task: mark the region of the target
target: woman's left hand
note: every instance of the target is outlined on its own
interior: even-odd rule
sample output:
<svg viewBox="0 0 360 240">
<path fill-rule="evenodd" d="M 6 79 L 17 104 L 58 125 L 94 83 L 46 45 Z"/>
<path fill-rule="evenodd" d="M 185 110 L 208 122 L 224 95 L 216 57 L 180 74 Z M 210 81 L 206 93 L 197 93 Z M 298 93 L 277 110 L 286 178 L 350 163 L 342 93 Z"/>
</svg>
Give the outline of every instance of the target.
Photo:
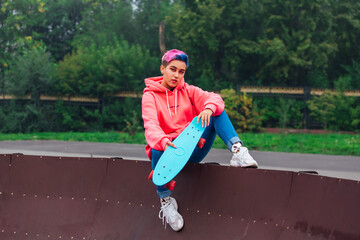
<svg viewBox="0 0 360 240">
<path fill-rule="evenodd" d="M 204 127 L 205 125 L 205 127 L 209 126 L 210 122 L 210 118 L 213 113 L 214 112 L 210 109 L 209 108 L 205 109 L 198 115 L 197 120 L 197 124 L 199 123 L 199 119 L 201 119 L 202 127 Z"/>
</svg>

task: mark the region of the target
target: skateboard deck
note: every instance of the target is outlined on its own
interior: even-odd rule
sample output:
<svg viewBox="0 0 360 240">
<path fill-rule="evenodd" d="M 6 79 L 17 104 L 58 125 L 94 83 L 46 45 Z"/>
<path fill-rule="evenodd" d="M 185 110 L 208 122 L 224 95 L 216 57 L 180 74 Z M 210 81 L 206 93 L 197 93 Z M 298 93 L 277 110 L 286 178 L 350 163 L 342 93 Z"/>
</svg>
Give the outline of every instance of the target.
<svg viewBox="0 0 360 240">
<path fill-rule="evenodd" d="M 179 135 L 173 142 L 177 148 L 174 148 L 170 146 L 167 148 L 160 158 L 156 166 L 152 175 L 152 179 L 155 185 L 161 186 L 171 181 L 182 169 L 186 164 L 191 156 L 201 137 L 205 129 L 206 128 L 201 126 L 201 119 L 197 125 L 196 123 L 197 116 L 192 121 Z"/>
</svg>

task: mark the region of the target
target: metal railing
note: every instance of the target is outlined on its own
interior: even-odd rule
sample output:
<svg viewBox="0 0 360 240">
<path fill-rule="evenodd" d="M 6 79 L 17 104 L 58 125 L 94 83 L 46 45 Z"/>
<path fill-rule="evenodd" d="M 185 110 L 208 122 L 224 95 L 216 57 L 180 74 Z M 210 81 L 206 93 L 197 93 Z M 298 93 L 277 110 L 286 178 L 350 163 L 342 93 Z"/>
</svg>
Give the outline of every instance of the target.
<svg viewBox="0 0 360 240">
<path fill-rule="evenodd" d="M 336 91 L 331 89 L 323 89 L 309 88 L 311 89 L 296 87 L 287 87 L 251 86 L 241 86 L 240 92 L 247 93 L 252 93 L 258 95 L 277 95 L 281 94 L 288 95 L 296 95 L 299 97 L 303 96 L 303 97 L 309 93 L 309 95 L 321 95 L 326 91 L 330 91 L 336 94 Z M 73 96 L 69 97 L 61 96 L 53 96 L 41 95 L 39 100 L 48 101 L 58 101 L 56 100 L 71 102 L 90 102 L 94 103 L 100 100 L 97 98 L 91 98 L 84 96 Z M 111 96 L 121 98 L 127 97 L 134 98 L 142 98 L 142 91 L 122 91 L 115 94 Z M 15 99 L 30 100 L 32 96 L 28 95 L 21 97 L 14 96 L 5 94 L 7 95 L 1 95 L 0 100 L 8 100 Z M 348 90 L 344 91 L 344 96 L 360 97 L 360 90 Z"/>
</svg>

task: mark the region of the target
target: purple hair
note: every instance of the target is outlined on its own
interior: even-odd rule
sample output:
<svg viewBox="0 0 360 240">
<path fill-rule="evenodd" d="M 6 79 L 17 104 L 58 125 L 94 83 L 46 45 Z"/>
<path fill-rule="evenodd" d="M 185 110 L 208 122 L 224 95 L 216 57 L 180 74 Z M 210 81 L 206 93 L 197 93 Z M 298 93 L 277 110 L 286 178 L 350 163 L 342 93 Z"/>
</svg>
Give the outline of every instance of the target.
<svg viewBox="0 0 360 240">
<path fill-rule="evenodd" d="M 173 49 L 168 51 L 163 55 L 162 60 L 162 64 L 165 66 L 173 60 L 179 60 L 185 62 L 187 68 L 189 66 L 188 57 L 184 52 L 176 49 Z"/>
</svg>

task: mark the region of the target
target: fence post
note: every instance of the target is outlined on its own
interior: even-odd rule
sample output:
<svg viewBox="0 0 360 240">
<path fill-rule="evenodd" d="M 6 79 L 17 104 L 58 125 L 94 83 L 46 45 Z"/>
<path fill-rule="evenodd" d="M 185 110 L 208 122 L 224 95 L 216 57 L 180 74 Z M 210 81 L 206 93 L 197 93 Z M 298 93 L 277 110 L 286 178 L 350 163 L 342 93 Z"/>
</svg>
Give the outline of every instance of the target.
<svg viewBox="0 0 360 240">
<path fill-rule="evenodd" d="M 236 93 L 241 93 L 241 84 L 237 83 L 239 84 L 236 84 L 236 90 L 235 88 Z"/>
<path fill-rule="evenodd" d="M 102 114 L 104 103 L 104 98 L 103 97 L 99 97 L 98 100 L 98 104 L 97 102 L 98 108 L 98 110 L 100 114 Z"/>
<path fill-rule="evenodd" d="M 311 99 L 310 98 L 310 96 L 311 88 L 307 86 L 305 87 L 304 88 L 304 103 L 305 101 L 304 113 L 305 129 L 309 129 L 309 110 L 306 104 L 307 100 Z"/>
</svg>

